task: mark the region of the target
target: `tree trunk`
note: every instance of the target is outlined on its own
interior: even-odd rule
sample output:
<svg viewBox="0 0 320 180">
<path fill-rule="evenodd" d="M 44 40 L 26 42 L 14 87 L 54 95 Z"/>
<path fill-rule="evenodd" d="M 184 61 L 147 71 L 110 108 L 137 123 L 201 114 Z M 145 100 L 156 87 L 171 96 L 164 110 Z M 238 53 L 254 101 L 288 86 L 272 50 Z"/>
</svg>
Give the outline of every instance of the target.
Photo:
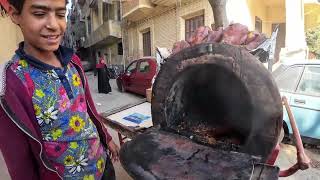
<svg viewBox="0 0 320 180">
<path fill-rule="evenodd" d="M 226 12 L 226 4 L 227 0 L 208 0 L 212 8 L 214 17 L 214 27 L 215 29 L 219 27 L 224 27 L 228 25 L 227 17 Z"/>
</svg>

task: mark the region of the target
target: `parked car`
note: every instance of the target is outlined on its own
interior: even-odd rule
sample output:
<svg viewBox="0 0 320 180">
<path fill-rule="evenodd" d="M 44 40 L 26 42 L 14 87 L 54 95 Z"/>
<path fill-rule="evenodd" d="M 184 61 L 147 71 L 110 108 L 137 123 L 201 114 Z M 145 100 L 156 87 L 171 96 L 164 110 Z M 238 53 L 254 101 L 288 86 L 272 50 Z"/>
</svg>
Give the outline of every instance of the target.
<svg viewBox="0 0 320 180">
<path fill-rule="evenodd" d="M 303 140 L 305 143 L 318 144 L 320 143 L 320 61 L 317 60 L 300 63 L 297 62 L 293 63 L 282 64 L 273 72 L 273 76 L 274 76 L 279 89 L 282 96 L 286 96 L 295 118 L 299 130 Z M 284 130 L 287 136 L 292 133 L 289 119 L 286 111 L 284 108 Z"/>
<path fill-rule="evenodd" d="M 128 91 L 136 93 L 142 95 L 146 96 L 146 89 L 150 88 L 152 84 L 152 80 L 156 73 L 157 69 L 157 65 L 156 61 L 154 57 L 146 57 L 136 60 L 129 64 L 125 71 L 122 74 L 121 73 L 117 79 L 117 84 L 119 91 L 124 92 L 124 91 Z"/>
</svg>

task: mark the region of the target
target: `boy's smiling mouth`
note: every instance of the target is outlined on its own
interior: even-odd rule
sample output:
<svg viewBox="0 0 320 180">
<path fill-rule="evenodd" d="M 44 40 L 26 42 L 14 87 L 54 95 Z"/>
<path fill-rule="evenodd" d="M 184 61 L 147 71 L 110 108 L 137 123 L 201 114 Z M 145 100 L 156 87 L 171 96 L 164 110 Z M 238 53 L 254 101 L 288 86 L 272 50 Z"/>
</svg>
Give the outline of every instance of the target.
<svg viewBox="0 0 320 180">
<path fill-rule="evenodd" d="M 55 42 L 59 41 L 61 35 L 60 34 L 58 35 L 42 35 L 40 36 L 44 38 L 50 43 L 57 43 Z"/>
</svg>

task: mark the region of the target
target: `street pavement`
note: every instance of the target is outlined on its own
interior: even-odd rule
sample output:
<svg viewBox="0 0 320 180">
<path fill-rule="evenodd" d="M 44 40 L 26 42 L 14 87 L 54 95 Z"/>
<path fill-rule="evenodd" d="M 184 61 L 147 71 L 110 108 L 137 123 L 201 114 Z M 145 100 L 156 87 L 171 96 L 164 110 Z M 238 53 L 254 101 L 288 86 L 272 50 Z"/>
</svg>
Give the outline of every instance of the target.
<svg viewBox="0 0 320 180">
<path fill-rule="evenodd" d="M 110 84 L 112 88 L 112 92 L 107 94 L 100 94 L 98 93 L 97 76 L 94 76 L 92 72 L 88 72 L 86 73 L 90 88 L 91 93 L 97 109 L 100 113 L 109 111 L 126 105 L 131 104 L 138 102 L 145 97 L 128 93 L 122 93 L 118 91 L 117 87 L 116 82 L 114 79 L 110 80 Z"/>
<path fill-rule="evenodd" d="M 117 89 L 115 80 L 109 80 L 112 87 L 112 92 L 108 94 L 99 94 L 97 88 L 97 77 L 93 76 L 92 72 L 87 73 L 88 80 L 93 98 L 97 109 L 100 113 L 109 111 L 113 109 L 140 101 L 143 97 L 137 95 L 126 93 L 120 93 Z M 280 180 L 320 180 L 320 149 L 315 147 L 311 148 L 306 148 L 306 152 L 313 161 L 312 168 L 308 170 L 299 172 L 292 176 L 288 178 L 280 178 Z M 282 144 L 280 154 L 276 163 L 282 170 L 289 167 L 296 163 L 296 150 L 292 145 Z M 114 163 L 116 174 L 118 180 L 132 180 L 122 167 L 120 163 Z M 10 180 L 4 161 L 0 152 L 0 180 Z M 108 127 L 109 132 L 117 144 L 119 145 L 118 137 L 116 132 Z"/>
<path fill-rule="evenodd" d="M 285 178 L 280 178 L 280 180 L 320 180 L 320 149 L 316 147 L 305 147 L 305 151 L 308 156 L 312 161 L 311 166 L 313 166 L 309 169 L 304 171 L 299 171 L 295 174 L 292 176 Z M 297 162 L 296 155 L 297 157 L 297 152 L 295 147 L 291 145 L 285 144 L 281 144 L 281 150 L 276 163 L 280 168 L 281 169 L 287 169 L 293 165 Z"/>
</svg>

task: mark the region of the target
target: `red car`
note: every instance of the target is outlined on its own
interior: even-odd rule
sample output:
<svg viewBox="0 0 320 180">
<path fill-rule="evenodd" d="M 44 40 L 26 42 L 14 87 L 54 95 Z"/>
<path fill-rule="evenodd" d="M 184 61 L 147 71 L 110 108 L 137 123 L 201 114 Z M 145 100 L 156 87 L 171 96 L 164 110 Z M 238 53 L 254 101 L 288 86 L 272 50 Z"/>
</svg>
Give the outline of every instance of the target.
<svg viewBox="0 0 320 180">
<path fill-rule="evenodd" d="M 129 65 L 126 69 L 123 74 L 119 75 L 117 79 L 117 84 L 119 91 L 123 92 L 128 91 L 142 95 L 146 96 L 146 89 L 150 88 L 152 84 L 152 80 L 155 75 L 157 71 L 157 63 L 154 57 L 143 57 L 143 58 L 136 60 L 135 60 L 131 63 Z"/>
</svg>

